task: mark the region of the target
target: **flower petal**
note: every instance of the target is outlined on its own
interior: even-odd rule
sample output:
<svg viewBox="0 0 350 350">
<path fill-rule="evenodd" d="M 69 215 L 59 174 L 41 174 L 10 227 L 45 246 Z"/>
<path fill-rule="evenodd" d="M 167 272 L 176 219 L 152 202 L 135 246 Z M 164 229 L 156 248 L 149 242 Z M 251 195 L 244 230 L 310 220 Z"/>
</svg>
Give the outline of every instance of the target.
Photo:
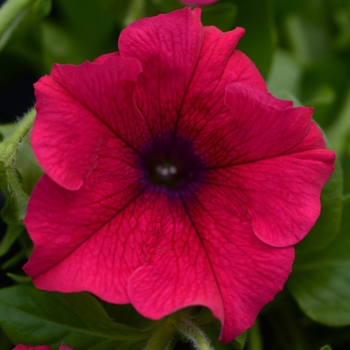
<svg viewBox="0 0 350 350">
<path fill-rule="evenodd" d="M 34 245 L 34 250 L 24 269 L 33 279 L 34 284 L 39 288 L 66 292 L 87 290 L 110 302 L 124 303 L 129 301 L 126 291 L 126 280 L 133 271 L 144 262 L 144 249 L 150 228 L 142 226 L 142 222 L 137 221 L 137 213 L 141 212 L 145 215 L 152 210 L 147 208 L 144 202 L 139 199 L 144 190 L 140 185 L 139 176 L 139 169 L 129 166 L 113 157 L 117 150 L 111 146 L 110 157 L 106 154 L 102 155 L 93 173 L 79 190 L 74 191 L 66 190 L 55 183 L 46 175 L 37 183 L 29 202 L 28 211 L 24 221 Z"/>
<path fill-rule="evenodd" d="M 40 164 L 51 178 L 66 189 L 78 189 L 92 170 L 94 166 L 99 149 L 109 139 L 118 139 L 121 145 L 118 149 L 128 148 L 131 152 L 137 151 L 144 140 L 148 130 L 132 99 L 135 82 L 141 70 L 140 64 L 134 59 L 121 58 L 114 54 L 104 55 L 104 59 L 93 63 L 87 62 L 79 66 L 67 65 L 55 65 L 50 76 L 43 77 L 35 85 L 37 102 L 36 106 L 37 114 L 31 139 L 35 154 Z"/>
<path fill-rule="evenodd" d="M 181 128 L 182 136 L 188 136 L 188 130 L 193 133 L 193 124 L 201 123 L 195 130 L 199 130 L 214 118 L 218 119 L 229 116 L 230 112 L 228 107 L 224 105 L 224 91 L 227 84 L 239 81 L 266 91 L 266 85 L 254 64 L 240 51 L 235 50 L 238 41 L 245 31 L 241 28 L 225 33 L 214 27 L 203 27 L 200 22 L 200 10 L 186 8 L 169 14 L 140 20 L 131 25 L 122 32 L 119 41 L 120 54 L 124 57 L 135 57 L 142 63 L 143 71 L 138 80 L 136 99 L 139 107 L 148 123 L 153 135 L 162 132 L 176 132 L 177 127 Z"/>
<path fill-rule="evenodd" d="M 312 109 L 304 107 L 293 108 L 291 101 L 278 100 L 268 93 L 245 84 L 235 83 L 227 86 L 226 103 L 231 109 L 231 115 L 223 120 L 214 119 L 208 127 L 202 130 L 195 140 L 195 147 L 203 157 L 208 168 L 231 166 L 274 157 L 287 152 L 304 139 L 309 132 Z"/>
<path fill-rule="evenodd" d="M 186 1 L 178 0 L 181 2 L 185 4 L 200 6 L 205 6 L 210 5 L 218 1 L 219 0 L 192 0 Z"/>
<path fill-rule="evenodd" d="M 198 8 L 191 11 L 189 7 L 165 15 L 161 15 L 151 18 L 145 18 L 135 22 L 122 31 L 119 40 L 120 56 L 137 58 L 142 64 L 143 72 L 139 77 L 137 86 L 136 99 L 139 108 L 148 121 L 151 131 L 155 135 L 161 132 L 173 132 L 190 81 L 198 59 L 203 38 L 203 27 L 200 21 L 200 12 Z"/>
<path fill-rule="evenodd" d="M 194 305 L 207 306 L 221 322 L 223 327 L 220 339 L 225 342 L 231 341 L 239 334 L 252 325 L 260 309 L 281 289 L 290 272 L 294 256 L 294 248 L 276 249 L 265 244 L 255 237 L 249 222 L 242 222 L 236 217 L 212 204 L 210 197 L 203 194 L 197 199 L 183 201 L 182 206 L 176 202 L 168 201 L 168 207 L 163 206 L 161 212 L 163 219 L 163 231 L 157 241 L 157 247 L 147 263 L 134 272 L 128 281 L 128 292 L 131 302 L 142 315 L 154 319 L 158 319 L 183 307 Z"/>
<path fill-rule="evenodd" d="M 13 350 L 51 350 L 51 348 L 47 346 L 36 346 L 22 345 L 21 344 L 17 345 L 14 349 L 13 347 Z"/>
<path fill-rule="evenodd" d="M 179 133 L 184 136 L 190 138 L 199 133 L 218 128 L 217 124 L 222 122 L 223 119 L 231 115 L 231 111 L 225 103 L 225 89 L 228 84 L 239 82 L 261 90 L 266 92 L 266 85 L 257 69 L 248 57 L 238 50 L 235 49 L 238 42 L 244 33 L 244 29 L 238 27 L 232 31 L 225 33 L 214 27 L 204 27 L 204 36 L 200 54 L 196 67 L 192 77 L 182 109 L 181 117 L 179 121 Z M 215 121 L 215 125 L 211 125 L 211 121 Z"/>
<path fill-rule="evenodd" d="M 213 199 L 218 207 L 229 207 L 233 215 L 251 220 L 254 233 L 264 242 L 275 247 L 285 247 L 299 242 L 310 230 L 315 223 L 320 213 L 320 195 L 322 188 L 330 176 L 334 168 L 334 152 L 324 149 L 309 149 L 316 145 L 323 146 L 322 134 L 313 122 L 307 137 L 295 147 L 295 154 L 291 149 L 288 154 L 282 154 L 276 157 L 239 165 L 214 169 L 209 172 L 205 181 Z M 226 206 L 221 205 L 223 200 Z"/>
</svg>

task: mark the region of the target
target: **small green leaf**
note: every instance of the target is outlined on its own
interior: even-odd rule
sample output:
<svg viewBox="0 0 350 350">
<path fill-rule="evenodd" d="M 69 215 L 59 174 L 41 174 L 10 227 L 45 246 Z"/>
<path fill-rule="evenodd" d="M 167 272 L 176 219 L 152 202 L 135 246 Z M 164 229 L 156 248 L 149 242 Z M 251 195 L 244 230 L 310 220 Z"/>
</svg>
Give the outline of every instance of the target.
<svg viewBox="0 0 350 350">
<path fill-rule="evenodd" d="M 342 326 L 350 324 L 350 237 L 350 219 L 349 215 L 345 214 L 342 218 L 340 231 L 335 240 L 323 250 L 303 254 L 297 258 L 291 276 L 286 284 L 302 310 L 312 319 L 321 323 L 332 326 Z M 350 213 L 350 196 L 345 196 L 343 204 L 343 212 Z"/>
<path fill-rule="evenodd" d="M 250 330 L 247 330 L 238 336 L 230 345 L 232 346 L 232 350 L 243 350 L 245 347 L 246 343 Z"/>
<path fill-rule="evenodd" d="M 322 346 L 319 350 L 332 350 L 332 348 L 328 345 L 324 345 L 326 346 Z"/>
<path fill-rule="evenodd" d="M 30 283 L 32 281 L 31 277 L 24 275 L 20 275 L 12 273 L 7 273 L 6 275 L 10 278 L 16 282 L 21 283 Z"/>
<path fill-rule="evenodd" d="M 40 291 L 29 285 L 18 285 L 0 290 L 0 325 L 13 342 L 33 345 L 44 344 L 56 349 L 62 342 L 76 349 L 83 349 L 90 350 L 97 349 L 101 350 L 120 349 L 139 349 L 144 348 L 146 340 L 150 336 L 148 332 L 142 332 L 135 329 L 112 322 L 98 301 L 88 293 L 78 293 L 66 294 Z"/>
<path fill-rule="evenodd" d="M 7 270 L 12 268 L 19 264 L 21 260 L 26 259 L 27 257 L 24 251 L 19 251 L 18 253 L 14 255 L 2 264 L 0 268 L 3 270 Z"/>
</svg>

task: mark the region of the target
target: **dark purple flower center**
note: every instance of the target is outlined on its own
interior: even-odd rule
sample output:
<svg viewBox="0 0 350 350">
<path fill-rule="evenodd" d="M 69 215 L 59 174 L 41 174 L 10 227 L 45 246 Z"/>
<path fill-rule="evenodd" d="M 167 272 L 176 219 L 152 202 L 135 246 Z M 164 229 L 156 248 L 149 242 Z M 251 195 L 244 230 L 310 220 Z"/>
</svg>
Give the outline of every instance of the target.
<svg viewBox="0 0 350 350">
<path fill-rule="evenodd" d="M 202 160 L 195 152 L 191 142 L 178 136 L 174 137 L 171 133 L 159 136 L 146 145 L 141 152 L 141 168 L 146 182 L 153 187 L 165 190 L 168 192 L 190 191 L 203 179 Z"/>
</svg>

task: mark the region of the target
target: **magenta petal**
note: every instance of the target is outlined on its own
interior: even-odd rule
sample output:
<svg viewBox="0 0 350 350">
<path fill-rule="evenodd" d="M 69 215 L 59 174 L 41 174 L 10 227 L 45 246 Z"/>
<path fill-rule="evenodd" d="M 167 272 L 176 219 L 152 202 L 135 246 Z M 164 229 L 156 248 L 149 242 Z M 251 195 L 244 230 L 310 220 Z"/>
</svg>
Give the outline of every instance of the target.
<svg viewBox="0 0 350 350">
<path fill-rule="evenodd" d="M 149 18 L 145 18 L 135 22 L 122 31 L 119 41 L 120 56 L 137 58 L 141 63 L 143 71 L 138 80 L 136 95 L 137 104 L 143 114 L 148 121 L 150 128 L 155 135 L 160 132 L 171 132 L 176 124 L 186 92 L 198 59 L 203 38 L 203 27 L 200 21 L 200 9 L 191 11 L 189 7 L 167 14 Z"/>
<path fill-rule="evenodd" d="M 139 170 L 126 165 L 112 158 L 106 158 L 104 163 L 100 162 L 98 167 L 94 170 L 94 176 L 90 176 L 85 184 L 78 191 L 69 191 L 56 184 L 46 175 L 39 181 L 34 190 L 29 202 L 27 215 L 24 220 L 29 233 L 34 242 L 34 250 L 24 269 L 33 279 L 34 284 L 39 288 L 67 292 L 87 290 L 106 300 L 117 303 L 124 303 L 129 301 L 126 291 L 126 281 L 129 276 L 144 260 L 144 245 L 149 227 L 144 227 L 137 219 L 137 212 L 147 215 L 152 210 L 144 208 L 144 202 L 136 201 L 143 191 L 139 184 Z"/>
<path fill-rule="evenodd" d="M 195 139 L 199 152 L 205 154 L 206 164 L 209 168 L 235 165 L 274 157 L 288 151 L 304 139 L 309 131 L 312 109 L 304 107 L 293 108 L 291 101 L 278 100 L 268 93 L 245 84 L 235 83 L 227 86 L 226 93 L 226 103 L 231 109 L 231 115 L 223 120 L 215 119 L 210 124 L 211 128 L 205 128 Z"/>
<path fill-rule="evenodd" d="M 47 346 L 36 346 L 22 345 L 21 344 L 17 345 L 14 349 L 13 347 L 13 350 L 51 350 L 51 348 Z"/>
<path fill-rule="evenodd" d="M 144 143 L 144 134 L 148 132 L 146 127 L 133 102 L 133 92 L 136 79 L 141 70 L 140 64 L 134 59 L 121 58 L 114 54 L 105 55 L 105 60 L 93 63 L 86 62 L 80 66 L 66 65 L 55 65 L 50 76 L 43 77 L 35 85 L 37 115 L 32 133 L 31 140 L 35 154 L 40 164 L 51 178 L 66 189 L 76 189 L 80 187 L 94 167 L 99 156 L 100 149 L 105 147 L 109 140 L 119 140 L 120 144 L 119 148 L 134 152 Z"/>
<path fill-rule="evenodd" d="M 246 329 L 252 326 L 256 317 L 262 306 L 272 299 L 276 293 L 282 289 L 285 281 L 290 272 L 294 256 L 294 248 L 277 249 L 268 246 L 255 237 L 249 222 L 242 222 L 228 212 L 211 204 L 210 198 L 200 195 L 198 200 L 180 203 L 168 202 L 167 206 L 162 205 L 160 214 L 163 220 L 161 225 L 163 229 L 156 242 L 156 247 L 148 262 L 134 272 L 128 281 L 128 293 L 132 303 L 140 313 L 150 318 L 158 319 L 183 307 L 194 305 L 207 306 L 221 322 L 223 327 L 220 339 L 225 342 L 229 342 Z"/>
<path fill-rule="evenodd" d="M 247 179 L 243 182 L 250 200 L 256 204 L 249 209 L 249 214 L 255 234 L 263 241 L 275 247 L 287 246 L 299 242 L 311 229 L 319 216 L 321 207 L 320 198 L 321 191 L 334 169 L 334 162 L 335 156 L 333 152 L 325 150 L 312 150 L 293 154 L 276 159 L 266 160 L 254 164 L 248 164 L 237 169 L 241 177 L 246 175 Z M 256 174 L 256 178 L 252 179 L 253 174 Z M 270 179 L 265 182 L 266 178 Z"/>
<path fill-rule="evenodd" d="M 251 220 L 254 233 L 264 242 L 275 247 L 285 247 L 299 242 L 309 231 L 315 223 L 320 213 L 320 197 L 321 189 L 332 173 L 334 160 L 334 153 L 327 150 L 321 149 L 319 150 L 310 150 L 245 164 L 213 170 L 208 174 L 206 181 L 209 195 L 218 207 L 228 208 L 233 215 L 239 217 L 245 217 Z"/>
<path fill-rule="evenodd" d="M 185 4 L 192 5 L 201 6 L 205 6 L 210 5 L 217 2 L 219 0 L 191 0 L 187 1 L 179 0 L 181 2 Z"/>
<path fill-rule="evenodd" d="M 225 105 L 225 90 L 227 85 L 233 83 L 237 82 L 246 84 L 262 91 L 266 91 L 266 86 L 260 74 L 257 69 L 247 56 L 235 49 L 238 42 L 244 33 L 243 28 L 236 28 L 235 30 L 225 33 L 214 27 L 204 27 L 204 36 L 199 58 L 188 89 L 186 95 L 181 112 L 181 116 L 179 122 L 179 129 L 181 134 L 191 138 L 202 132 L 206 134 L 208 130 L 217 129 L 217 124 L 221 123 L 224 118 L 228 117 L 231 113 L 229 107 Z M 211 121 L 214 121 L 213 126 Z"/>
</svg>

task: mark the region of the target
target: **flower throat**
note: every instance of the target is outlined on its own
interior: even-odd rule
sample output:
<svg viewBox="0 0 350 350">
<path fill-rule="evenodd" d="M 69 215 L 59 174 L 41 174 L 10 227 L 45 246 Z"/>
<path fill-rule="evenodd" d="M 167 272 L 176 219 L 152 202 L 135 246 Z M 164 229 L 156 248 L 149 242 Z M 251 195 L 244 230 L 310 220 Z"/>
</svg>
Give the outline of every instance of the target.
<svg viewBox="0 0 350 350">
<path fill-rule="evenodd" d="M 202 164 L 201 158 L 195 153 L 191 142 L 185 139 L 179 137 L 175 137 L 171 134 L 165 134 L 158 137 L 145 146 L 141 152 L 141 168 L 144 174 L 144 180 L 153 187 L 168 191 L 183 191 L 192 189 L 201 179 L 203 175 Z"/>
</svg>

